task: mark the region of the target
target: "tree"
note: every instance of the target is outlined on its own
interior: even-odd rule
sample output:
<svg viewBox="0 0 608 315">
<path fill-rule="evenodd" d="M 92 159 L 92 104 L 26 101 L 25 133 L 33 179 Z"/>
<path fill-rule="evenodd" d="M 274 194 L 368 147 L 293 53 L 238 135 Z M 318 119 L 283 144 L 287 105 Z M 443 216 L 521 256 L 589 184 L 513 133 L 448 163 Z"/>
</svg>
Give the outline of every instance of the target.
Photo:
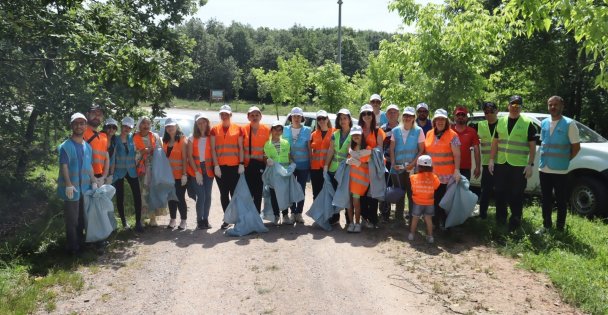
<svg viewBox="0 0 608 315">
<path fill-rule="evenodd" d="M 254 69 L 252 71 L 258 83 L 258 96 L 262 98 L 266 95 L 270 94 L 274 103 L 279 104 L 287 103 L 295 106 L 304 104 L 310 98 L 307 91 L 309 86 L 309 78 L 311 74 L 311 68 L 309 62 L 297 50 L 293 57 L 286 60 L 281 57 L 277 58 L 278 70 L 271 70 L 267 72 L 260 68 Z"/>
<path fill-rule="evenodd" d="M 354 102 L 353 96 L 355 87 L 352 86 L 347 75 L 343 74 L 340 65 L 332 61 L 326 61 L 325 64 L 317 68 L 311 79 L 315 88 L 316 95 L 315 102 L 332 113 L 336 113 L 340 108 L 347 107 Z"/>
</svg>

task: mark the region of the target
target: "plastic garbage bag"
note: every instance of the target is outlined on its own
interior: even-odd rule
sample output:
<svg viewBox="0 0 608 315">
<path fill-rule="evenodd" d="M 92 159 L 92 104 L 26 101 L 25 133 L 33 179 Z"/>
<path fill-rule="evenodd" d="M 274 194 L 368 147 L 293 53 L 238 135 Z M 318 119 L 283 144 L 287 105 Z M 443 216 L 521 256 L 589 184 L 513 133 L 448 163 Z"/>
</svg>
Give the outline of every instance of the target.
<svg viewBox="0 0 608 315">
<path fill-rule="evenodd" d="M 345 209 L 351 208 L 350 178 L 350 165 L 346 164 L 345 161 L 341 161 L 335 174 L 335 178 L 338 184 L 333 199 L 332 204 L 339 209 Z"/>
<path fill-rule="evenodd" d="M 467 218 L 469 218 L 473 212 L 478 199 L 478 196 L 469 190 L 469 181 L 463 176 L 461 176 L 461 180 L 457 183 L 451 178 L 447 188 L 446 193 L 438 205 L 448 212 L 445 224 L 445 228 L 459 225 L 465 222 Z"/>
<path fill-rule="evenodd" d="M 149 187 L 148 204 L 149 209 L 157 209 L 166 207 L 170 200 L 176 201 L 178 200 L 176 195 L 172 170 L 169 161 L 162 148 L 156 148 L 152 157 L 152 162 Z"/>
<path fill-rule="evenodd" d="M 269 230 L 265 227 L 254 203 L 244 175 L 241 175 L 235 189 L 235 192 L 224 214 L 224 222 L 234 224 L 234 227 L 227 230 L 225 235 L 232 236 L 243 236 L 254 232 L 263 233 Z"/>
<path fill-rule="evenodd" d="M 306 213 L 309 216 L 314 220 L 316 224 L 325 230 L 328 231 L 332 230 L 329 220 L 335 213 L 339 212 L 337 208 L 332 205 L 335 193 L 331 180 L 330 176 L 326 173 L 324 175 L 324 181 L 322 189 L 314 200 L 310 208 Z"/>
<path fill-rule="evenodd" d="M 384 158 L 382 150 L 375 147 L 372 151 L 370 161 L 368 165 L 369 169 L 370 186 L 368 193 L 371 197 L 380 201 L 384 201 L 385 197 L 386 186 L 385 177 L 386 168 L 384 164 Z"/>
<path fill-rule="evenodd" d="M 286 209 L 294 203 L 304 200 L 304 192 L 294 176 L 292 176 L 294 169 L 287 169 L 278 163 L 276 163 L 272 166 L 266 167 L 262 177 L 264 184 L 263 196 L 264 198 L 264 206 L 262 216 L 264 220 L 274 221 L 274 216 L 271 203 L 270 188 L 274 189 L 276 193 L 277 201 L 280 210 Z"/>
<path fill-rule="evenodd" d="M 116 220 L 114 216 L 114 206 L 112 202 L 112 198 L 116 191 L 114 187 L 106 184 L 95 190 L 90 190 L 84 193 L 84 217 L 86 233 L 86 242 L 95 242 L 105 240 L 116 228 Z"/>
</svg>

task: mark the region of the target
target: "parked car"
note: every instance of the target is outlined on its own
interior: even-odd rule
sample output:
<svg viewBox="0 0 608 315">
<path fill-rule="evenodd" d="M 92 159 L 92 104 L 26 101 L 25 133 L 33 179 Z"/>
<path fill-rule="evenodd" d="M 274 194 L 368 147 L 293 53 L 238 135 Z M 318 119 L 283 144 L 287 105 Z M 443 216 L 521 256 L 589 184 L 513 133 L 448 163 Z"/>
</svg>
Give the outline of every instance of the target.
<svg viewBox="0 0 608 315">
<path fill-rule="evenodd" d="M 311 127 L 312 130 L 314 130 L 316 125 L 316 112 L 304 112 L 304 119 L 305 119 L 303 123 L 305 126 Z M 328 113 L 329 119 L 332 125 L 332 127 L 336 128 L 335 124 L 336 114 Z M 291 124 L 286 117 L 285 120 L 284 125 L 287 126 Z M 353 125 L 355 125 L 359 122 L 356 118 L 352 118 L 353 122 Z"/>
<path fill-rule="evenodd" d="M 572 189 L 569 198 L 571 210 L 585 216 L 608 214 L 608 140 L 590 128 L 575 120 L 580 133 L 581 150 L 570 163 L 568 173 Z M 539 160 L 540 140 L 538 140 L 533 175 L 527 182 L 526 192 L 531 194 L 540 195 L 540 187 L 538 171 Z M 540 136 L 540 124 L 543 119 L 550 119 L 550 114 L 534 113 L 521 113 L 531 119 Z M 485 119 L 484 114 L 476 112 L 469 119 L 469 125 L 474 125 Z M 471 186 L 480 187 L 480 179 L 471 178 Z M 508 112 L 500 112 L 498 116 L 506 116 Z M 473 169 L 475 164 L 473 159 Z"/>
</svg>

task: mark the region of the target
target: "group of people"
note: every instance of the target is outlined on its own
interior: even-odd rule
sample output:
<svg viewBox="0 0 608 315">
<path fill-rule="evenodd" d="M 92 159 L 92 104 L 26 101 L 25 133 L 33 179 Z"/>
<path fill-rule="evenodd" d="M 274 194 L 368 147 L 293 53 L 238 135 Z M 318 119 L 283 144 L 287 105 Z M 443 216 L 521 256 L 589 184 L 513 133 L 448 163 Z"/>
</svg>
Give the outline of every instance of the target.
<svg viewBox="0 0 608 315">
<path fill-rule="evenodd" d="M 118 213 L 124 227 L 128 227 L 124 207 L 124 180 L 130 185 L 135 211 L 135 230 L 143 233 L 143 216 L 149 217 L 149 226 L 157 226 L 156 216 L 164 213 L 162 209 L 148 209 L 147 198 L 151 173 L 151 160 L 154 152 L 164 152 L 171 167 L 177 199 L 168 202 L 170 221 L 167 228 L 186 229 L 187 209 L 185 198 L 187 190 L 196 200 L 197 229 L 208 229 L 213 180 L 217 180 L 223 212 L 227 209 L 241 175 L 245 177 L 255 207 L 261 213 L 264 184 L 262 177 L 265 168 L 276 163 L 290 170 L 303 191 L 310 179 L 314 199 L 321 191 L 327 177 L 335 190 L 347 184 L 352 206 L 345 209 L 346 231 L 356 233 L 363 227 L 377 228 L 380 220 L 389 222 L 393 206 L 370 193 L 378 182 L 369 172 L 377 172 L 379 164 L 384 172 L 384 185 L 403 188 L 407 195 L 395 203 L 394 220 L 401 221 L 410 220 L 409 240 L 414 239 L 419 218 L 424 217 L 428 242 L 433 242 L 433 226 L 444 228 L 447 213 L 439 205 L 449 182 L 481 177 L 480 218 L 486 219 L 491 196 L 495 198 L 497 223 L 515 231 L 521 224 L 524 189 L 534 167 L 537 131 L 529 119 L 521 115 L 523 100 L 518 96 L 510 97 L 507 116 L 498 117 L 498 106 L 490 101 L 482 104 L 485 119 L 474 127 L 467 126 L 469 113 L 465 106 L 457 106 L 453 113 L 453 124 L 445 109 L 437 109 L 430 120 L 428 104 L 423 103 L 402 109 L 392 103 L 382 112 L 382 98 L 376 93 L 360 108 L 355 125 L 351 112 L 345 108 L 339 110 L 333 124 L 325 110 L 317 111 L 314 131 L 306 125 L 303 109 L 294 106 L 288 117 L 288 126 L 277 120 L 269 127 L 261 123 L 262 113 L 258 107 L 252 106 L 247 113 L 249 124 L 241 127 L 231 121 L 232 113 L 229 105 L 220 106 L 220 123 L 212 127 L 209 117 L 203 113 L 195 114 L 193 135 L 184 135 L 174 118 L 165 119 L 163 138 L 151 131 L 152 121 L 147 117 L 140 118 L 136 125 L 132 117 L 124 117 L 120 123 L 109 117 L 98 132 L 104 115 L 103 108 L 94 103 L 85 114 L 77 113 L 71 116 L 71 137 L 59 146 L 59 163 L 58 194 L 65 202 L 65 219 L 68 251 L 78 252 L 84 236 L 83 192 L 107 184 L 115 186 Z M 564 177 L 570 160 L 580 151 L 580 141 L 575 123 L 562 115 L 564 100 L 557 95 L 548 99 L 548 108 L 551 118 L 543 121 L 541 126 L 540 175 L 544 229 L 552 228 L 551 214 L 555 200 L 558 208 L 557 229 L 565 229 L 567 181 Z M 275 225 L 303 223 L 304 200 L 294 203 L 286 209 L 278 209 L 276 186 L 270 188 Z M 349 165 L 348 182 L 335 177 L 339 167 Z M 338 224 L 341 216 L 337 213 L 329 219 L 329 224 Z M 230 225 L 222 221 L 221 228 L 226 229 Z M 507 216 L 507 206 L 511 208 L 511 216 Z M 181 222 L 176 224 L 178 210 Z"/>
</svg>

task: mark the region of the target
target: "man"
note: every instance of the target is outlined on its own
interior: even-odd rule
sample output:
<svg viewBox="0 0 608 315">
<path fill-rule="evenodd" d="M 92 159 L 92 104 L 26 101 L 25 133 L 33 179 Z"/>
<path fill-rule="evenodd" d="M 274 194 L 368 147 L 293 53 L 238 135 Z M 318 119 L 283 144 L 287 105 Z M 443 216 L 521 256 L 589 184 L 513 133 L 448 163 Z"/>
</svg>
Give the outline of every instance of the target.
<svg viewBox="0 0 608 315">
<path fill-rule="evenodd" d="M 426 135 L 428 131 L 432 129 L 432 122 L 428 119 L 429 113 L 429 106 L 425 103 L 419 103 L 416 107 L 416 111 L 417 117 L 416 122 L 420 128 L 422 128 L 423 131 L 425 135 Z"/>
<path fill-rule="evenodd" d="M 496 220 L 499 225 L 505 225 L 507 221 L 507 204 L 511 207 L 511 213 L 508 228 L 511 233 L 521 226 L 524 192 L 528 178 L 532 177 L 536 147 L 536 129 L 529 119 L 521 115 L 523 101 L 520 96 L 515 95 L 510 98 L 508 107 L 509 115 L 499 119 L 492 145 L 488 169 L 494 175 L 496 200 Z"/>
<path fill-rule="evenodd" d="M 71 138 L 63 142 L 58 148 L 60 169 L 58 180 L 57 191 L 58 195 L 64 202 L 64 219 L 66 228 L 67 250 L 69 254 L 77 254 L 80 250 L 80 246 L 85 241 L 84 228 L 84 193 L 90 189 L 97 189 L 97 185 L 94 181 L 91 186 L 91 180 L 94 175 L 92 164 L 92 147 L 82 139 L 88 121 L 82 113 L 76 113 L 71 116 L 70 125 L 72 132 Z"/>
<path fill-rule="evenodd" d="M 392 133 L 392 129 L 399 125 L 399 108 L 396 104 L 392 104 L 387 107 L 386 115 L 387 119 L 387 123 L 381 125 L 381 129 L 385 132 L 386 136 L 383 142 L 383 146 L 384 154 L 386 161 L 386 166 L 387 170 L 391 169 L 390 156 L 390 146 Z M 389 220 L 391 207 L 390 203 L 382 202 L 380 204 L 381 217 L 384 222 L 388 222 Z M 402 200 L 396 205 L 395 220 L 403 220 L 404 200 Z M 387 171 L 385 174 L 385 180 L 388 180 L 388 185 L 392 185 L 392 183 L 389 179 L 389 172 Z"/>
<path fill-rule="evenodd" d="M 491 148 L 498 120 L 497 117 L 497 107 L 495 103 L 491 102 L 484 102 L 482 107 L 486 120 L 480 121 L 477 125 L 477 132 L 480 139 L 481 162 L 482 166 L 481 191 L 480 200 L 479 198 L 480 212 L 479 217 L 483 219 L 487 218 L 487 213 L 490 198 L 494 195 L 494 176 L 488 171 L 488 165 L 490 158 Z"/>
<path fill-rule="evenodd" d="M 106 134 L 98 132 L 97 129 L 103 120 L 104 116 L 103 110 L 99 104 L 93 103 L 90 107 L 87 113 L 87 127 L 84 133 L 84 139 L 92 148 L 93 156 L 92 165 L 95 176 L 96 182 L 99 186 L 103 185 L 109 172 L 109 158 L 107 150 L 108 146 L 108 140 Z"/>
<path fill-rule="evenodd" d="M 373 112 L 376 117 L 376 122 L 378 127 L 379 127 L 387 123 L 388 121 L 387 117 L 385 112 L 381 111 L 381 106 L 382 100 L 379 94 L 373 94 L 370 98 L 370 104 L 371 104 L 373 108 Z"/>
<path fill-rule="evenodd" d="M 457 133 L 461 143 L 460 149 L 461 153 L 460 173 L 470 181 L 471 177 L 471 152 L 470 148 L 472 147 L 474 152 L 475 166 L 473 174 L 474 178 L 479 178 L 481 173 L 480 164 L 481 156 L 479 147 L 480 143 L 477 131 L 471 127 L 467 126 L 468 118 L 468 111 L 466 107 L 462 106 L 457 106 L 454 112 L 455 120 L 455 125 L 451 127 Z"/>
<path fill-rule="evenodd" d="M 242 128 L 243 132 L 243 138 L 245 173 L 245 177 L 251 194 L 258 212 L 261 211 L 262 196 L 263 190 L 262 174 L 265 168 L 264 153 L 264 144 L 268 141 L 270 134 L 270 129 L 266 126 L 260 123 L 262 116 L 260 109 L 256 106 L 249 107 L 247 117 L 250 122 L 249 126 Z"/>
<path fill-rule="evenodd" d="M 541 141 L 539 174 L 541 189 L 542 199 L 543 229 L 539 230 L 540 233 L 552 228 L 552 220 L 551 218 L 554 200 L 557 205 L 557 218 L 556 227 L 558 231 L 563 231 L 565 227 L 567 208 L 568 184 L 568 177 L 567 173 L 570 161 L 577 155 L 580 150 L 580 138 L 579 131 L 575 123 L 572 119 L 561 116 L 565 105 L 563 98 L 559 96 L 552 96 L 547 100 L 548 110 L 552 118 L 543 120 L 541 124 Z"/>
</svg>

